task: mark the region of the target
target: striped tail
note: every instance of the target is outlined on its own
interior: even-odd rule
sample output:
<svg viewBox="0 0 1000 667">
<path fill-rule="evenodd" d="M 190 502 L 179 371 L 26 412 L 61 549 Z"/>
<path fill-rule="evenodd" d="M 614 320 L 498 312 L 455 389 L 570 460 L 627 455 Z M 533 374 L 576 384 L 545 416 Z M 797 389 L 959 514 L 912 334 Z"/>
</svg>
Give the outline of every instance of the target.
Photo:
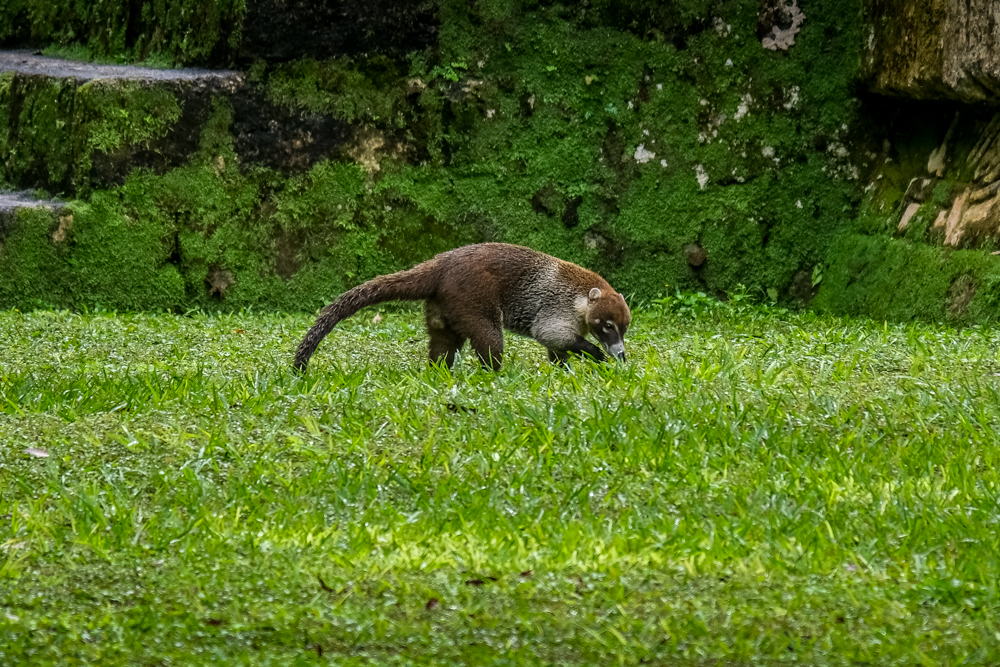
<svg viewBox="0 0 1000 667">
<path fill-rule="evenodd" d="M 294 367 L 297 371 L 304 372 L 313 353 L 325 336 L 341 321 L 351 316 L 364 307 L 394 300 L 421 300 L 431 298 L 436 292 L 438 280 L 437 259 L 431 259 L 409 270 L 377 277 L 345 292 L 335 301 L 323 309 L 315 324 L 309 330 L 295 353 Z"/>
</svg>

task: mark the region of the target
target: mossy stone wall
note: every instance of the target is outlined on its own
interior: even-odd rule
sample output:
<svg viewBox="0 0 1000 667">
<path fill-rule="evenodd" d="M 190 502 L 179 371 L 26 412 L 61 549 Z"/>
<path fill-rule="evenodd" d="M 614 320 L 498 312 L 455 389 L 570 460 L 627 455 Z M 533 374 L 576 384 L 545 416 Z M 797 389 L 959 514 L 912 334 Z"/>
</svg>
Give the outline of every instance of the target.
<svg viewBox="0 0 1000 667">
<path fill-rule="evenodd" d="M 53 190 L 81 198 L 68 204 L 75 221 L 62 242 L 51 240 L 59 223 L 18 223 L 0 252 L 0 264 L 26 284 L 34 268 L 57 263 L 49 277 L 61 286 L 41 293 L 7 289 L 4 305 L 39 303 L 73 307 L 314 309 L 353 283 L 418 262 L 448 247 L 487 239 L 523 243 L 592 267 L 639 302 L 678 288 L 704 290 L 721 296 L 742 284 L 761 297 L 805 304 L 819 291 L 821 307 L 854 312 L 850 285 L 838 286 L 841 252 L 853 252 L 859 208 L 877 144 L 857 93 L 864 35 L 861 0 L 802 6 L 806 17 L 788 50 L 763 48 L 763 10 L 757 0 L 570 3 L 504 0 L 470 2 L 440 1 L 433 11 L 433 42 L 405 53 L 377 52 L 247 60 L 246 85 L 285 118 L 310 117 L 343 129 L 339 138 L 301 162 L 256 160 L 239 147 L 260 130 L 240 126 L 239 100 L 212 92 L 211 114 L 193 125 L 184 120 L 185 92 L 175 87 L 142 84 L 117 97 L 117 85 L 82 87 L 52 80 L 33 82 L 39 109 L 13 108 L 0 80 L 0 149 L 6 156 L 0 177 L 13 185 L 27 186 L 26 175 L 48 169 Z M 126 156 L 118 185 L 104 183 L 80 167 L 95 156 L 137 154 L 122 147 L 155 148 L 171 131 L 197 138 L 182 159 L 131 170 Z M 73 119 L 90 110 L 72 132 L 41 116 L 61 108 Z M 20 234 L 48 243 L 31 247 L 36 259 L 10 256 Z M 173 61 L 198 61 L 152 46 L 134 57 L 173 53 Z M 110 259 L 131 252 L 136 261 L 96 261 L 102 242 Z M 212 49 L 240 38 L 220 28 Z M 166 95 L 143 111 L 143 96 Z M 91 90 L 101 102 L 73 101 Z M 280 149 L 295 158 L 294 140 Z M 941 307 L 915 309 L 932 317 Z M 90 44 L 76 37 L 61 45 Z"/>
</svg>

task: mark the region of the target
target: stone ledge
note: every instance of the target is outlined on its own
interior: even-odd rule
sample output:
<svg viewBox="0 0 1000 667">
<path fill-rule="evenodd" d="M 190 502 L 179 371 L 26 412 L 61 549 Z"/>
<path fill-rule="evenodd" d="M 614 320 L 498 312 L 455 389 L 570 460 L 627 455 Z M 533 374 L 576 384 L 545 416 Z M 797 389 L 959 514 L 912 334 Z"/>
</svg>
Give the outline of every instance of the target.
<svg viewBox="0 0 1000 667">
<path fill-rule="evenodd" d="M 42 56 L 21 50 L 0 51 L 0 73 L 7 72 L 62 78 L 70 78 L 82 82 L 107 79 L 157 81 L 189 81 L 206 80 L 214 82 L 226 80 L 236 84 L 242 83 L 244 77 L 240 72 L 225 70 L 212 70 L 192 68 L 174 69 L 162 69 L 120 65 L 105 65 L 72 61 L 56 58 Z"/>
<path fill-rule="evenodd" d="M 19 208 L 45 208 L 50 210 L 54 210 L 61 207 L 63 204 L 54 200 L 42 199 L 35 198 L 30 192 L 23 191 L 13 192 L 4 192 L 0 191 L 0 215 L 8 214 Z"/>
</svg>

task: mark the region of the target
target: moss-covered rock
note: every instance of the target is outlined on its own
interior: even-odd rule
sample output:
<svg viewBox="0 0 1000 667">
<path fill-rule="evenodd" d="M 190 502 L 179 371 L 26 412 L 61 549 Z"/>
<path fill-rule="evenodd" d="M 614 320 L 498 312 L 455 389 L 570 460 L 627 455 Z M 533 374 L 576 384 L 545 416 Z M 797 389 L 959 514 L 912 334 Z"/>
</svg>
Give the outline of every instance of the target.
<svg viewBox="0 0 1000 667">
<path fill-rule="evenodd" d="M 305 171 L 319 160 L 342 153 L 356 131 L 352 126 L 329 115 L 295 111 L 271 103 L 257 85 L 247 84 L 243 75 L 233 72 L 151 70 L 125 67 L 87 66 L 82 68 L 53 59 L 0 53 L 0 66 L 15 69 L 0 73 L 0 158 L 3 179 L 16 186 L 86 196 L 94 189 L 121 184 L 132 170 L 146 169 L 161 173 L 189 162 L 199 149 L 199 137 L 208 126 L 220 101 L 226 106 L 227 121 L 218 131 L 233 138 L 236 158 L 242 166 L 261 165 L 288 173 Z"/>
<path fill-rule="evenodd" d="M 1000 257 L 972 250 L 955 250 L 881 236 L 845 234 L 833 244 L 829 257 L 829 265 L 823 275 L 823 285 L 812 305 L 822 311 L 894 321 L 918 319 L 962 323 L 995 322 L 1000 314 Z"/>
<path fill-rule="evenodd" d="M 880 121 L 871 129 L 883 140 L 881 151 L 869 155 L 874 166 L 865 197 L 854 216 L 830 249 L 815 305 L 826 311 L 891 319 L 949 320 L 966 323 L 998 320 L 1000 256 L 994 255 L 1000 248 L 1000 144 L 1000 115 L 986 107 L 974 107 L 955 102 L 889 102 L 882 100 L 869 103 L 868 112 Z"/>
</svg>

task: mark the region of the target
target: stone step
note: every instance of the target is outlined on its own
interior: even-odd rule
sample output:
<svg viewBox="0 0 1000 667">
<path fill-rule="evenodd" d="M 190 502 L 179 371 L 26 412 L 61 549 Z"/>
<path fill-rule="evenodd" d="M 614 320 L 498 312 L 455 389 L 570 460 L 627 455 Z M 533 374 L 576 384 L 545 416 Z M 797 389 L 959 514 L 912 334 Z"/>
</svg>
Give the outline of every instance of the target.
<svg viewBox="0 0 1000 667">
<path fill-rule="evenodd" d="M 56 261 L 57 247 L 65 242 L 68 228 L 72 223 L 72 215 L 60 218 L 63 202 L 39 198 L 30 192 L 0 190 L 0 304 L 0 308 L 47 306 L 52 304 L 51 300 L 46 299 L 44 292 L 51 287 L 50 277 L 56 272 Z"/>
<path fill-rule="evenodd" d="M 40 75 L 64 79 L 74 79 L 80 82 L 109 79 L 128 80 L 173 81 L 225 81 L 236 82 L 242 80 L 242 74 L 234 71 L 192 68 L 172 69 L 79 62 L 58 58 L 42 56 L 25 50 L 0 51 L 0 72 L 16 72 L 27 75 Z"/>
<path fill-rule="evenodd" d="M 379 54 L 397 58 L 437 43 L 438 21 L 437 0 L 199 0 L 167 0 L 155 3 L 139 3 L 120 0 L 81 3 L 77 0 L 47 0 L 44 4 L 14 1 L 0 2 L 0 47 L 54 47 L 83 49 L 93 57 L 124 58 L 134 61 L 150 58 L 171 64 L 229 66 L 236 62 L 248 64 L 257 60 L 280 61 L 305 57 L 324 58 L 339 56 L 362 57 Z"/>
<path fill-rule="evenodd" d="M 0 191 L 0 215 L 8 215 L 21 208 L 41 208 L 53 210 L 62 206 L 62 204 L 54 200 L 36 198 L 33 194 L 27 191 L 17 191 L 13 192 L 5 191 Z"/>
<path fill-rule="evenodd" d="M 190 69 L 160 69 L 74 62 L 35 55 L 24 51 L 0 52 L 0 181 L 25 189 L 39 188 L 55 193 L 84 196 L 92 190 L 119 184 L 137 167 L 160 173 L 188 162 L 199 152 L 211 151 L 220 142 L 231 141 L 239 166 L 260 165 L 286 173 L 301 172 L 324 158 L 339 155 L 356 133 L 353 127 L 328 115 L 299 110 L 269 102 L 263 89 L 237 71 Z"/>
</svg>

